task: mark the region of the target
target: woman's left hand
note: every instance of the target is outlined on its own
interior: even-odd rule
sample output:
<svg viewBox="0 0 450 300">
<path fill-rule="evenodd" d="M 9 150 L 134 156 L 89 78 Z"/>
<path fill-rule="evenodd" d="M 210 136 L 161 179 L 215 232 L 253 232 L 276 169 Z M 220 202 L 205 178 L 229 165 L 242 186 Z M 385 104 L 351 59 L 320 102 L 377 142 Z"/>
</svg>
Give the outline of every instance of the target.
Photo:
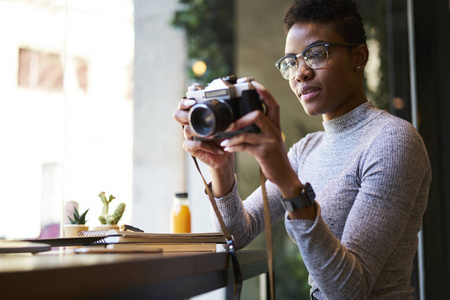
<svg viewBox="0 0 450 300">
<path fill-rule="evenodd" d="M 256 88 L 258 93 L 266 107 L 266 114 L 258 110 L 248 113 L 231 125 L 228 131 L 236 131 L 252 124 L 254 124 L 259 127 L 261 133 L 255 133 L 245 132 L 223 141 L 221 144 L 226 152 L 247 152 L 256 158 L 265 177 L 277 185 L 285 198 L 291 197 L 292 193 L 298 196 L 298 192 L 301 186 L 301 184 L 296 173 L 292 168 L 289 162 L 281 133 L 279 105 L 270 92 L 265 89 L 261 84 L 253 81 L 252 83 Z"/>
</svg>

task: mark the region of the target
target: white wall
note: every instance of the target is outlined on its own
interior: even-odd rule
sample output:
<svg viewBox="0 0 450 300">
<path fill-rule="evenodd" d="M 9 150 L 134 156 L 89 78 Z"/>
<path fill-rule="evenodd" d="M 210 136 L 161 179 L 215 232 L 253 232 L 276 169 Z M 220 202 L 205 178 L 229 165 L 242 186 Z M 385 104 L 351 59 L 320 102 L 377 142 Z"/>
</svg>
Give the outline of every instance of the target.
<svg viewBox="0 0 450 300">
<path fill-rule="evenodd" d="M 180 7 L 177 0 L 168 0 L 153 1 L 135 0 L 135 9 L 136 46 L 135 51 L 134 76 L 134 163 L 133 204 L 135 208 L 133 212 L 133 222 L 147 231 L 158 232 L 169 232 L 169 212 L 172 205 L 173 195 L 177 192 L 187 191 L 191 202 L 192 224 L 192 230 L 197 232 L 212 231 L 208 202 L 203 195 L 202 183 L 190 157 L 186 155 L 182 148 L 182 128 L 173 118 L 173 114 L 181 97 L 185 96 L 188 83 L 186 76 L 186 44 L 183 30 L 174 28 L 170 24 L 176 9 Z M 209 175 L 205 169 L 205 176 Z"/>
<path fill-rule="evenodd" d="M 135 31 L 136 35 L 134 73 L 134 137 L 133 194 L 133 224 L 149 232 L 169 232 L 170 211 L 173 195 L 177 192 L 189 192 L 193 232 L 208 232 L 213 231 L 208 202 L 203 193 L 202 181 L 194 167 L 192 160 L 182 149 L 182 129 L 172 116 L 181 97 L 185 96 L 188 83 L 186 76 L 186 44 L 183 31 L 176 29 L 170 25 L 174 12 L 179 7 L 178 0 L 135 0 Z M 197 297 L 195 299 L 223 299 L 223 289 Z M 204 170 L 205 176 L 209 175 L 207 170 Z"/>
</svg>

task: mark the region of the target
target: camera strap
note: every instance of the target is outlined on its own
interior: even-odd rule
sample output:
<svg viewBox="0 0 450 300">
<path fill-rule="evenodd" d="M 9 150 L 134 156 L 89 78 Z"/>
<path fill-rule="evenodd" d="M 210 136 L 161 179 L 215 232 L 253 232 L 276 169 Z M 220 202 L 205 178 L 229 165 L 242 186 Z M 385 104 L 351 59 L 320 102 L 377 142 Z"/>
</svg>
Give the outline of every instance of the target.
<svg viewBox="0 0 450 300">
<path fill-rule="evenodd" d="M 236 252 L 236 247 L 235 247 L 233 238 L 225 224 L 218 208 L 215 200 L 211 190 L 204 177 L 201 171 L 196 158 L 192 156 L 196 167 L 201 176 L 202 179 L 211 204 L 214 210 L 216 216 L 218 220 L 222 231 L 226 239 L 227 243 L 227 249 L 230 254 L 232 262 L 234 277 L 234 300 L 239 300 L 242 288 L 242 275 Z"/>
<path fill-rule="evenodd" d="M 260 167 L 260 184 L 262 191 L 264 210 L 265 227 L 266 237 L 267 257 L 268 261 L 269 281 L 269 285 L 270 299 L 275 300 L 275 288 L 274 275 L 273 262 L 274 258 L 273 251 L 273 242 L 271 221 L 269 205 L 267 195 L 265 183 L 266 182 L 266 178 Z"/>
<path fill-rule="evenodd" d="M 236 252 L 234 241 L 232 236 L 225 224 L 218 208 L 210 187 L 207 183 L 201 171 L 196 158 L 192 156 L 196 167 L 202 179 L 211 204 L 227 242 L 228 250 L 232 261 L 235 285 L 234 283 L 234 300 L 239 300 L 242 288 L 242 275 Z M 268 265 L 269 275 L 269 283 L 270 299 L 275 300 L 274 270 L 273 267 L 273 254 L 272 231 L 270 213 L 265 183 L 266 179 L 261 169 L 260 170 L 260 183 L 262 190 L 265 227 Z"/>
</svg>

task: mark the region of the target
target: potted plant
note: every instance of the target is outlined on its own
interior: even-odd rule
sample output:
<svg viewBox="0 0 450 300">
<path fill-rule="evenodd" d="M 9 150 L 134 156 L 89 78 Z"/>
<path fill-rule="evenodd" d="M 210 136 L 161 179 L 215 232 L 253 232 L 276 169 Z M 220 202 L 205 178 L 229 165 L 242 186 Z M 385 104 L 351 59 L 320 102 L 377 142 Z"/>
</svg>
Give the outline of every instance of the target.
<svg viewBox="0 0 450 300">
<path fill-rule="evenodd" d="M 106 197 L 105 192 L 101 192 L 98 196 L 99 196 L 103 204 L 102 213 L 99 217 L 99 222 L 100 220 L 101 225 L 93 229 L 101 229 L 99 230 L 108 229 L 114 229 L 119 230 L 118 222 L 119 222 L 124 212 L 126 207 L 125 203 L 119 203 L 115 210 L 113 214 L 109 214 L 109 204 L 116 198 L 112 195 L 110 195 L 109 198 Z"/>
<path fill-rule="evenodd" d="M 90 227 L 86 225 L 87 219 L 86 221 L 86 216 L 89 209 L 88 209 L 80 215 L 76 207 L 74 207 L 73 210 L 73 216 L 68 218 L 70 222 L 70 224 L 64 224 L 64 236 L 67 237 L 71 237 L 78 236 L 79 232 L 83 231 L 87 231 Z"/>
</svg>

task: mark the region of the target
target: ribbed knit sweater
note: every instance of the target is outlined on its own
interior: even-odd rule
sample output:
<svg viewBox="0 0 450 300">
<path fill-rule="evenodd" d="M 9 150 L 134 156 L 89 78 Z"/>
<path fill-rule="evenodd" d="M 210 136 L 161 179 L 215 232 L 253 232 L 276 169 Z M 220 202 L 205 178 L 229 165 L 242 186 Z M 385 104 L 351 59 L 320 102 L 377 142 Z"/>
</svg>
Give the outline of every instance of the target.
<svg viewBox="0 0 450 300">
<path fill-rule="evenodd" d="M 429 186 L 431 179 L 431 169 L 426 149 L 421 137 L 411 124 L 373 106 L 370 102 L 366 102 L 345 115 L 323 123 L 325 131 L 309 134 L 294 145 L 288 152 L 289 161 L 303 183 L 310 182 L 316 193 L 316 220 L 289 220 L 280 202 L 281 194 L 276 186 L 268 180 L 266 187 L 270 204 L 271 218 L 274 223 L 285 215 L 286 230 L 298 247 L 308 271 L 312 294 L 318 299 L 412 299 L 413 288 L 409 283 L 418 241 L 418 237 L 427 203 Z M 232 191 L 222 198 L 216 198 L 220 211 L 239 248 L 246 247 L 264 228 L 262 195 L 260 187 L 243 202 L 239 196 L 236 182 Z M 221 229 L 214 217 L 216 229 Z"/>
</svg>

